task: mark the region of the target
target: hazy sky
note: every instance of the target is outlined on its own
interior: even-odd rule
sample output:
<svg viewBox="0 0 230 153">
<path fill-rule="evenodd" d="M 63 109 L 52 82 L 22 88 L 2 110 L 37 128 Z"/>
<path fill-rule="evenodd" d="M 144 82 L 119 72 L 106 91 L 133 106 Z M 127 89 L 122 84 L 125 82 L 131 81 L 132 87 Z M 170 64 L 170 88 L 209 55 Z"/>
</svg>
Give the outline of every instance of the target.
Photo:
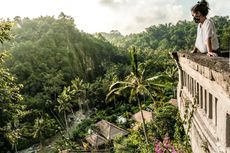
<svg viewBox="0 0 230 153">
<path fill-rule="evenodd" d="M 179 20 L 192 20 L 190 9 L 192 5 L 196 4 L 198 0 L 5 0 L 1 0 L 0 17 L 5 18 L 9 17 L 12 18 L 15 16 L 27 17 L 32 18 L 40 16 L 45 16 L 47 15 L 56 17 L 62 12 L 74 18 L 77 28 L 84 31 L 89 33 L 100 32 L 109 32 L 112 30 L 119 30 L 122 34 L 126 34 L 135 33 L 143 31 L 148 27 L 152 25 L 156 25 L 162 23 L 175 23 Z M 208 0 L 211 9 L 210 12 L 209 17 L 216 15 L 225 16 L 230 15 L 230 0 Z"/>
</svg>

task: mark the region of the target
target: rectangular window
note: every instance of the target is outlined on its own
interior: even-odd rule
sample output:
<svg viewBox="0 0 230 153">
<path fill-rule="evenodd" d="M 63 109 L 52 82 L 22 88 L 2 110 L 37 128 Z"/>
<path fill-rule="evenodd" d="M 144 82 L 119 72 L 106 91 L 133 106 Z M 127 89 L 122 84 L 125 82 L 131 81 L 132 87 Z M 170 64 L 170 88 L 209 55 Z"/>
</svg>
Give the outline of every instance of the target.
<svg viewBox="0 0 230 153">
<path fill-rule="evenodd" d="M 186 88 L 186 75 L 185 71 L 183 71 L 183 75 L 184 85 Z"/>
<path fill-rule="evenodd" d="M 193 98 L 194 96 L 194 80 L 191 76 L 192 81 L 191 84 L 192 89 L 191 92 Z"/>
<path fill-rule="evenodd" d="M 218 100 L 215 96 L 215 125 L 217 125 L 217 104 Z"/>
<path fill-rule="evenodd" d="M 190 93 L 190 76 L 188 74 L 188 90 Z"/>
<path fill-rule="evenodd" d="M 227 113 L 226 118 L 226 147 L 230 147 L 230 114 Z"/>
<path fill-rule="evenodd" d="M 186 72 L 182 71 L 182 86 L 185 86 L 185 73 Z"/>
<path fill-rule="evenodd" d="M 204 93 L 204 105 L 205 113 L 207 113 L 207 92 L 205 88 Z"/>
<path fill-rule="evenodd" d="M 189 90 L 190 85 L 189 82 L 190 82 L 189 79 L 189 74 L 187 78 L 188 88 L 188 92 Z"/>
<path fill-rule="evenodd" d="M 198 82 L 196 85 L 196 95 L 195 96 L 197 104 L 199 105 L 200 97 L 199 87 L 200 89 L 199 84 Z"/>
<path fill-rule="evenodd" d="M 185 85 L 187 88 L 187 73 L 185 73 Z"/>
<path fill-rule="evenodd" d="M 188 74 L 186 72 L 186 86 L 188 89 Z"/>
<path fill-rule="evenodd" d="M 211 120 L 213 117 L 213 109 L 212 111 L 213 107 L 213 103 L 212 105 L 213 101 L 212 98 L 212 94 L 209 93 L 209 111 L 208 116 Z"/>
<path fill-rule="evenodd" d="M 200 86 L 200 97 L 201 109 L 203 109 L 203 88 L 204 87 Z"/>
<path fill-rule="evenodd" d="M 192 93 L 192 77 L 190 77 L 190 91 L 189 89 L 190 92 L 190 96 Z"/>
<path fill-rule="evenodd" d="M 193 92 L 195 99 L 196 97 L 196 92 L 197 94 L 196 85 L 197 84 L 195 78 L 194 81 L 194 92 Z"/>
</svg>

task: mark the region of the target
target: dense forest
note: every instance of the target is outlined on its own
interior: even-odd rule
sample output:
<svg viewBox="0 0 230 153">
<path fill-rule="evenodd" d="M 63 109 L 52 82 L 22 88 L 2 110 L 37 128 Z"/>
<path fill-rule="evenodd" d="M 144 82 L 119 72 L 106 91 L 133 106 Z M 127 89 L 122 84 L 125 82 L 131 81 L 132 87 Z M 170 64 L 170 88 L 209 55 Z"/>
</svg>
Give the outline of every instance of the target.
<svg viewBox="0 0 230 153">
<path fill-rule="evenodd" d="M 143 32 L 124 36 L 117 30 L 113 30 L 109 33 L 101 33 L 89 34 L 77 29 L 72 17 L 61 13 L 58 18 L 47 16 L 33 19 L 17 17 L 12 21 L 1 21 L 0 39 L 1 43 L 0 52 L 0 153 L 17 152 L 32 146 L 38 146 L 40 152 L 57 152 L 64 150 L 79 152 L 83 150 L 88 151 L 94 149 L 85 139 L 89 131 L 98 131 L 94 124 L 101 120 L 105 120 L 115 124 L 119 127 L 130 131 L 128 136 L 119 137 L 105 144 L 102 149 L 108 149 L 112 152 L 120 153 L 137 152 L 146 153 L 153 152 L 155 146 L 164 139 L 166 134 L 171 140 L 170 152 L 173 149 L 191 153 L 187 132 L 183 128 L 183 124 L 190 121 L 180 119 L 177 108 L 170 103 L 170 99 L 176 98 L 177 74 L 177 68 L 169 53 L 173 51 L 190 51 L 193 47 L 196 34 L 196 24 L 191 21 L 179 21 L 174 25 L 170 23 L 152 26 L 147 28 Z M 229 17 L 216 16 L 212 18 L 215 23 L 219 37 L 221 49 L 229 49 L 230 23 Z M 131 116 L 139 111 L 147 110 L 153 114 L 152 121 L 147 123 L 143 120 L 143 127 L 133 130 L 134 121 Z M 125 119 L 124 123 L 117 120 L 119 117 Z M 55 138 L 55 144 L 50 145 Z M 75 115 L 81 111 L 82 115 Z M 48 144 L 52 147 L 47 148 Z"/>
</svg>

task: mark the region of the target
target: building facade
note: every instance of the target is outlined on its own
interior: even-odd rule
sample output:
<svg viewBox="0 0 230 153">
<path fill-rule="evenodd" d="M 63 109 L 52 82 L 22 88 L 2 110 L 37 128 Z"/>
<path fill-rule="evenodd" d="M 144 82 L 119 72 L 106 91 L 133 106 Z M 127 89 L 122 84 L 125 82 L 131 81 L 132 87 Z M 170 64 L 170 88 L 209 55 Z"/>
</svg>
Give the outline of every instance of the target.
<svg viewBox="0 0 230 153">
<path fill-rule="evenodd" d="M 192 118 L 191 125 L 189 132 L 189 137 L 190 135 L 192 149 L 194 153 L 204 153 L 208 152 L 213 153 L 230 153 L 230 67 L 228 58 L 216 57 L 209 57 L 206 55 L 197 53 L 195 54 L 175 52 L 176 53 L 172 53 L 173 57 L 176 61 L 179 69 L 179 80 L 177 92 L 177 98 L 178 106 L 182 118 L 188 113 L 194 111 Z M 190 105 L 186 108 L 186 103 Z"/>
</svg>

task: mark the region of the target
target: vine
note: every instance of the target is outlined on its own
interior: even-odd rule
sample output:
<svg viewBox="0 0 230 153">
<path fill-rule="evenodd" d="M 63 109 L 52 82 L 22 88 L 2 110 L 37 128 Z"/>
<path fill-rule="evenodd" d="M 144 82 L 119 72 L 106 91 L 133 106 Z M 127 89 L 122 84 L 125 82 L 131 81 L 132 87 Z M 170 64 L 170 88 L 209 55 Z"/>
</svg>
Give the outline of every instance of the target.
<svg viewBox="0 0 230 153">
<path fill-rule="evenodd" d="M 205 141 L 203 141 L 201 145 L 201 146 L 205 153 L 210 153 L 208 146 L 208 144 L 207 140 Z"/>
<path fill-rule="evenodd" d="M 193 100 L 193 104 L 192 101 L 187 98 L 185 98 L 185 102 L 184 107 L 185 108 L 183 121 L 181 122 L 185 125 L 183 126 L 186 126 L 185 132 L 185 136 L 184 141 L 186 149 L 189 145 L 190 147 L 190 142 L 189 133 L 191 128 L 192 122 L 192 120 L 194 116 L 194 114 L 197 109 L 197 96 L 195 96 Z"/>
</svg>

